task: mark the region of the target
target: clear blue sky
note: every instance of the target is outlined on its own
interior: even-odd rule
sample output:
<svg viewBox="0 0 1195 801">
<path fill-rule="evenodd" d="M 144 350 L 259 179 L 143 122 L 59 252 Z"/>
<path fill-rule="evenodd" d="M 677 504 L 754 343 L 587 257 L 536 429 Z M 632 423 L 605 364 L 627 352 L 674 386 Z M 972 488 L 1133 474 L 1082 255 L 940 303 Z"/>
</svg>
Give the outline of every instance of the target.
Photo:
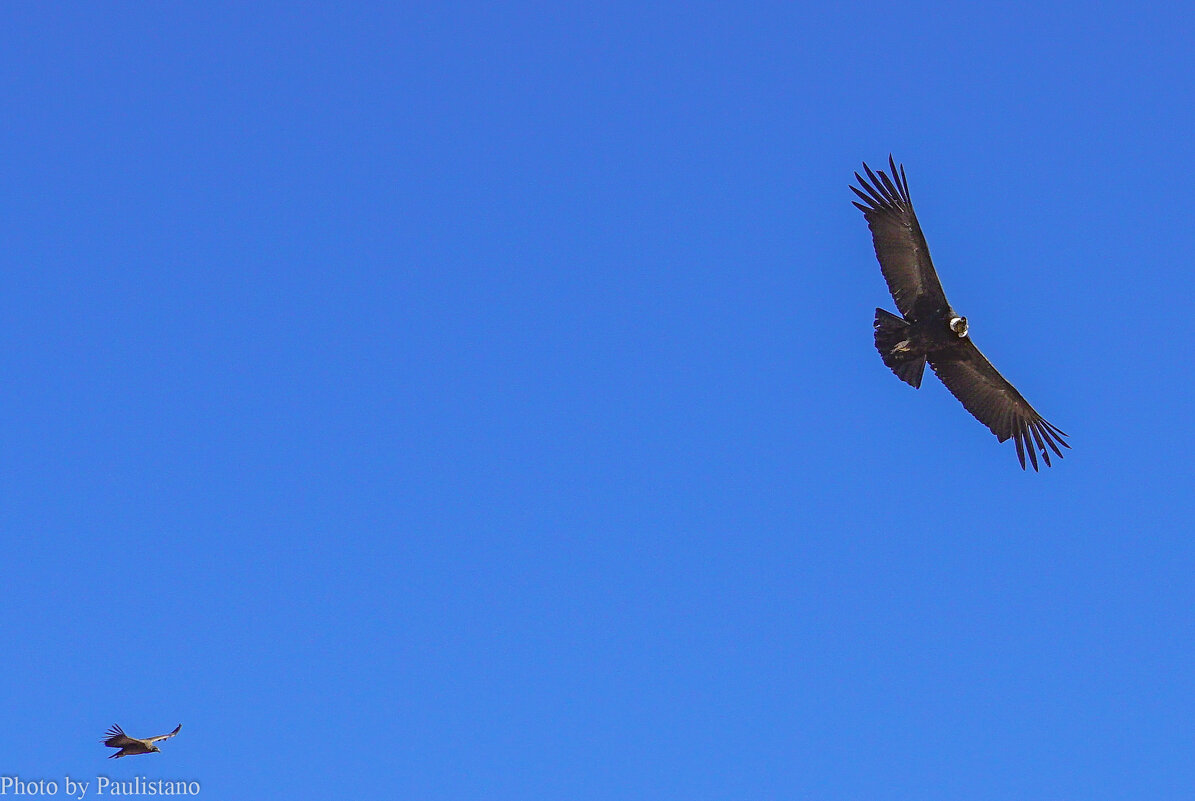
<svg viewBox="0 0 1195 801">
<path fill-rule="evenodd" d="M 0 775 L 198 779 L 205 798 L 598 799 L 1181 799 L 1195 795 L 1195 600 L 1191 489 L 1193 85 L 1195 21 L 1180 5 L 892 3 L 202 3 L 7 4 L 0 12 L 0 525 L 4 539 Z M 915 392 L 886 371 L 871 345 L 873 307 L 893 308 L 847 184 L 863 159 L 877 166 L 892 152 L 905 164 L 914 201 L 949 296 L 989 358 L 1074 444 L 1065 461 L 1029 473 L 931 377 Z M 115 721 L 137 736 L 184 728 L 159 754 L 108 762 L 99 737 Z"/>
</svg>

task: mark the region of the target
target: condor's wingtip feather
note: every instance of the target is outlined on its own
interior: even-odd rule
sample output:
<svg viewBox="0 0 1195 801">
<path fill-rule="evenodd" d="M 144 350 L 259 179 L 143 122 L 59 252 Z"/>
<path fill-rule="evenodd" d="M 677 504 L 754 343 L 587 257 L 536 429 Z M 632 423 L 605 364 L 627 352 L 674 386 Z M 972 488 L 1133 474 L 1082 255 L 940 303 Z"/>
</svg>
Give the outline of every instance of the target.
<svg viewBox="0 0 1195 801">
<path fill-rule="evenodd" d="M 890 205 L 890 201 L 870 183 L 856 173 L 856 176 L 863 191 L 853 186 L 851 188 L 856 194 L 871 206 L 871 210 L 875 210 L 883 208 Z"/>
<path fill-rule="evenodd" d="M 1044 459 L 1046 466 L 1050 466 L 1050 461 L 1049 454 L 1043 441 L 1037 425 L 1031 422 L 1028 428 L 1033 437 L 1034 442 L 1037 450 Z"/>
<path fill-rule="evenodd" d="M 866 213 L 877 209 L 877 201 L 856 187 L 851 184 L 850 188 L 857 196 L 868 205 L 865 206 L 855 201 L 851 202 Z"/>
<path fill-rule="evenodd" d="M 866 181 L 856 172 L 855 177 L 864 188 L 883 197 L 883 205 L 889 205 L 900 208 L 910 203 L 907 185 L 907 179 L 904 174 L 903 165 L 898 169 L 890 154 L 890 173 L 880 170 L 873 170 L 865 161 L 862 165 L 870 181 Z"/>
<path fill-rule="evenodd" d="M 892 200 L 893 203 L 899 206 L 902 205 L 904 200 L 899 189 L 890 176 L 881 170 L 879 175 L 884 184 L 884 186 Z"/>
<path fill-rule="evenodd" d="M 904 200 L 909 200 L 909 193 L 907 179 L 904 168 L 903 163 L 899 165 L 900 183 Z M 890 153 L 890 163 L 892 165 L 894 176 L 896 175 L 897 168 L 893 161 L 892 155 Z"/>
<path fill-rule="evenodd" d="M 1058 446 L 1060 444 L 1066 447 L 1066 443 L 1060 439 L 1050 430 L 1050 426 L 1046 421 L 1042 420 L 1037 425 L 1043 438 L 1049 446 L 1060 459 L 1064 457 Z"/>
<path fill-rule="evenodd" d="M 1043 419 L 1030 421 L 1020 421 L 1015 428 L 1013 435 L 1016 446 L 1019 463 L 1023 469 L 1027 469 L 1026 458 L 1035 471 L 1039 471 L 1038 455 L 1047 467 L 1052 467 L 1051 450 L 1060 460 L 1064 456 L 1059 447 L 1070 448 L 1069 444 L 1058 436 L 1059 430 Z"/>
<path fill-rule="evenodd" d="M 1070 448 L 1069 444 L 1065 440 L 1069 435 L 1062 431 L 1054 425 L 1043 419 L 1041 422 L 1054 436 L 1063 447 Z"/>
<path fill-rule="evenodd" d="M 887 199 L 883 189 L 882 181 L 878 178 L 875 172 L 864 161 L 863 167 L 870 181 L 861 181 L 863 187 L 871 193 L 875 193 L 878 198 L 882 197 Z"/>
<path fill-rule="evenodd" d="M 1036 451 L 1030 438 L 1029 432 L 1023 429 L 1022 434 L 1025 442 L 1025 446 L 1031 463 L 1035 472 L 1039 472 L 1039 465 Z"/>
</svg>

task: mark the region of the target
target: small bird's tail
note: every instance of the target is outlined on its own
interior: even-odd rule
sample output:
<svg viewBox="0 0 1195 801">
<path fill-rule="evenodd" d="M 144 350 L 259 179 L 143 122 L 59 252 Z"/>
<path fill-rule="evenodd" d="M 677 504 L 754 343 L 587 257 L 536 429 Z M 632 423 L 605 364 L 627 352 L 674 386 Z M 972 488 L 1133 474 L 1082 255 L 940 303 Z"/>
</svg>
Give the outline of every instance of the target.
<svg viewBox="0 0 1195 801">
<path fill-rule="evenodd" d="M 907 338 L 909 325 L 905 320 L 877 307 L 874 323 L 874 331 L 875 345 L 885 364 L 901 379 L 915 388 L 919 388 L 923 375 L 926 359 L 924 353 L 917 353 L 902 349 L 908 347 Z"/>
</svg>

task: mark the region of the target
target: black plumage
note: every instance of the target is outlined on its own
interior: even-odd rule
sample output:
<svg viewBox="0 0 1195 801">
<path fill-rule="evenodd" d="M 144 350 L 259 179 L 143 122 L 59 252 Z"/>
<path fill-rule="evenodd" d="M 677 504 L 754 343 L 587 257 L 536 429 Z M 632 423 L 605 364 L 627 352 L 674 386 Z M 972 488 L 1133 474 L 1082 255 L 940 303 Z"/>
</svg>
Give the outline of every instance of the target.
<svg viewBox="0 0 1195 801">
<path fill-rule="evenodd" d="M 854 173 L 860 187 L 850 186 L 863 203 L 853 202 L 864 214 L 871 231 L 877 259 L 901 317 L 877 308 L 874 324 L 875 345 L 886 365 L 905 382 L 919 388 L 927 360 L 937 376 L 970 413 L 989 428 L 1001 442 L 1013 437 L 1021 467 L 1026 468 L 1026 456 L 1036 472 L 1039 454 L 1049 467 L 1051 451 L 1061 459 L 1060 447 L 1069 448 L 1063 432 L 1042 418 L 1015 388 L 988 361 L 969 338 L 967 320 L 955 312 L 947 301 L 911 202 L 903 164 L 899 169 L 890 155 L 890 175 L 863 165 L 867 178 Z"/>
</svg>

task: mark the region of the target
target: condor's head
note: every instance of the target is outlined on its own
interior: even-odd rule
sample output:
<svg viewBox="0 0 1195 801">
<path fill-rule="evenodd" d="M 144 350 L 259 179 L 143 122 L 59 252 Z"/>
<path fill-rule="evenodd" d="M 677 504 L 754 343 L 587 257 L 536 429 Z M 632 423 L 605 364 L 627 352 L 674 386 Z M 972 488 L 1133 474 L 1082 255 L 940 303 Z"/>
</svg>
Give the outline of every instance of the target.
<svg viewBox="0 0 1195 801">
<path fill-rule="evenodd" d="M 965 338 L 968 333 L 968 325 L 966 317 L 957 316 L 952 318 L 949 323 L 949 328 L 960 338 Z"/>
</svg>

